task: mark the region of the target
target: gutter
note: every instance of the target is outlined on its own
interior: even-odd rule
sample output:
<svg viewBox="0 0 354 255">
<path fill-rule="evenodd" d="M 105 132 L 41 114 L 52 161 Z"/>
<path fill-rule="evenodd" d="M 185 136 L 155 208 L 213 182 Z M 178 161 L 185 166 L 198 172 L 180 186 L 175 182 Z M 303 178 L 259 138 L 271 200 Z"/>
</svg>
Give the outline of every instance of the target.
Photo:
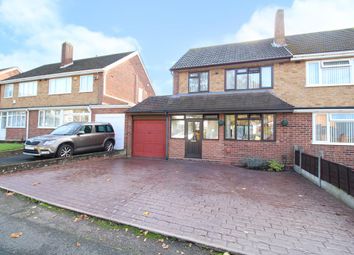
<svg viewBox="0 0 354 255">
<path fill-rule="evenodd" d="M 303 54 L 293 55 L 293 58 L 292 56 L 291 61 L 305 60 L 312 59 L 316 59 L 335 58 L 343 58 L 350 57 L 354 56 L 354 50 L 349 50 L 351 51 L 345 51 L 329 52 L 317 53 Z"/>
</svg>

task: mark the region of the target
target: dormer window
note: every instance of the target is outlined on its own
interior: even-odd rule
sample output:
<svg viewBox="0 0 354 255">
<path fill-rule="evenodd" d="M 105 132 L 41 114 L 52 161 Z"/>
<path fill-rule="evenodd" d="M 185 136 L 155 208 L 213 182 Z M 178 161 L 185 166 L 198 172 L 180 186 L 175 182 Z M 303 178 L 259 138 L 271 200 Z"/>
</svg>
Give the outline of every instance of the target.
<svg viewBox="0 0 354 255">
<path fill-rule="evenodd" d="M 306 78 L 307 86 L 324 86 L 343 85 L 347 85 L 354 84 L 354 59 L 340 59 L 338 60 L 313 61 L 311 61 L 306 63 Z"/>
<path fill-rule="evenodd" d="M 206 92 L 210 91 L 209 90 L 209 73 L 207 72 L 192 72 L 194 73 L 189 73 L 189 93 Z"/>
<path fill-rule="evenodd" d="M 225 83 L 225 90 L 240 90 L 269 88 L 273 88 L 272 66 L 265 66 L 267 67 L 244 68 L 236 69 L 232 69 L 226 70 L 225 74 L 226 78 Z"/>
</svg>

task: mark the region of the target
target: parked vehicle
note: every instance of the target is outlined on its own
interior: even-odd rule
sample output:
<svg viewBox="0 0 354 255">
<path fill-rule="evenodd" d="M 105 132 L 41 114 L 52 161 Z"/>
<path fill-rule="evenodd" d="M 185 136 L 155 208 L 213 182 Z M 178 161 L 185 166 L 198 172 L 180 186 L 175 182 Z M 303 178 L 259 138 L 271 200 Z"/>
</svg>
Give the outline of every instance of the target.
<svg viewBox="0 0 354 255">
<path fill-rule="evenodd" d="M 108 123 L 85 123 L 71 122 L 57 128 L 48 135 L 39 136 L 25 140 L 25 144 L 23 154 L 37 156 L 69 157 L 75 154 L 83 152 L 104 150 L 105 151 L 112 151 L 115 143 L 115 135 L 113 127 Z"/>
</svg>

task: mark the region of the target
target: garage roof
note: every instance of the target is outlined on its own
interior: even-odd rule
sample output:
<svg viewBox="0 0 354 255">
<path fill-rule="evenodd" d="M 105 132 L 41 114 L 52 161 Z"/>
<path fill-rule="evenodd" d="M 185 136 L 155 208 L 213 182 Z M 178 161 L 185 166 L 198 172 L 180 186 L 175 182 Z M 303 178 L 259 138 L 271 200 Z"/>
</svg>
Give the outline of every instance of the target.
<svg viewBox="0 0 354 255">
<path fill-rule="evenodd" d="M 255 92 L 231 92 L 219 93 L 197 94 L 190 94 L 167 96 L 160 96 L 150 97 L 127 111 L 129 113 L 161 113 L 204 112 L 285 112 L 292 112 L 294 107 L 268 92 L 259 91 Z"/>
</svg>

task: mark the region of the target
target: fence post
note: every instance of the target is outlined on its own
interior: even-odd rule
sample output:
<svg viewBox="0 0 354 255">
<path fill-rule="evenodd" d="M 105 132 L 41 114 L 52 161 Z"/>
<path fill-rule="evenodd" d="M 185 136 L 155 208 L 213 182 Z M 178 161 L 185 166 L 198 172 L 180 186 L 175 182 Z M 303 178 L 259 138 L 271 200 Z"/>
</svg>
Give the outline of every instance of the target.
<svg viewBox="0 0 354 255">
<path fill-rule="evenodd" d="M 319 187 L 321 187 L 321 160 L 324 156 L 324 152 L 322 151 L 320 151 L 318 157 L 318 173 L 319 183 Z"/>
</svg>

